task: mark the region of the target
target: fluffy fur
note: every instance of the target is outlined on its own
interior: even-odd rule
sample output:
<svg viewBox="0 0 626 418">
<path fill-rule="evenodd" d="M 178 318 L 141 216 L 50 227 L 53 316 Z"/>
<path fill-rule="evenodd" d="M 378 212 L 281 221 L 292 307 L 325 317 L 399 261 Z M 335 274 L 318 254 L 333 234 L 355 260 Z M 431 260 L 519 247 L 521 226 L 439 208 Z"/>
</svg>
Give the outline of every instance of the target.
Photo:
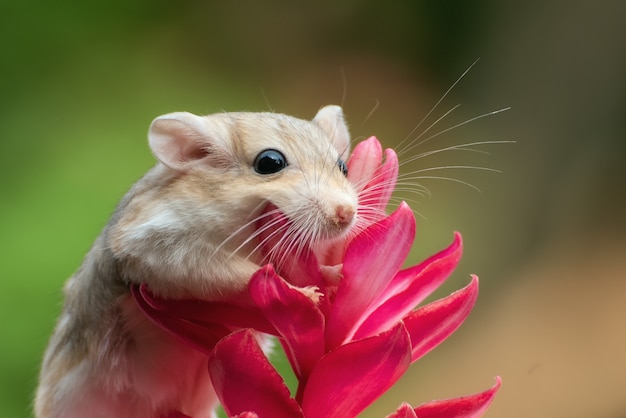
<svg viewBox="0 0 626 418">
<path fill-rule="evenodd" d="M 35 406 L 37 418 L 108 417 L 157 417 L 174 410 L 199 418 L 212 416 L 216 403 L 206 371 L 206 357 L 172 338 L 144 318 L 129 295 L 129 283 L 146 283 L 160 296 L 173 298 L 192 297 L 216 300 L 234 298 L 244 289 L 251 274 L 267 260 L 260 256 L 257 221 L 269 204 L 284 214 L 290 222 L 278 245 L 295 250 L 345 234 L 355 223 L 358 196 L 342 172 L 338 160 L 346 158 L 349 151 L 349 135 L 340 107 L 327 105 L 311 122 L 272 113 L 224 113 L 201 117 L 187 113 L 173 113 L 159 117 L 152 124 L 149 134 L 150 147 L 160 162 L 131 188 L 96 241 L 79 269 L 66 283 L 64 308 L 44 357 Z M 254 171 L 255 157 L 265 149 L 276 149 L 286 157 L 288 165 L 276 174 L 263 175 Z"/>
</svg>

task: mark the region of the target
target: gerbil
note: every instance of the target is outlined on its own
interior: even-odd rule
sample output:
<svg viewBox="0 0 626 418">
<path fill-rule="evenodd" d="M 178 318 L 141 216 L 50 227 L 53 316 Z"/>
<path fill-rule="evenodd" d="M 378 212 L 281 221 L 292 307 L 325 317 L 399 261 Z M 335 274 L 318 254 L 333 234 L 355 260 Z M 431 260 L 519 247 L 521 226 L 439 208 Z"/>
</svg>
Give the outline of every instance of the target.
<svg viewBox="0 0 626 418">
<path fill-rule="evenodd" d="M 345 177 L 350 139 L 341 108 L 329 105 L 321 109 L 311 122 L 273 113 L 222 113 L 202 117 L 187 113 L 166 114 L 154 120 L 149 131 L 149 144 L 158 162 L 125 196 L 77 271 L 66 283 L 64 308 L 44 356 L 35 405 L 37 418 L 108 417 L 123 418 L 158 417 L 176 410 L 196 418 L 211 417 L 216 403 L 206 369 L 206 356 L 180 343 L 155 326 L 140 313 L 129 293 L 129 285 L 146 282 L 155 295 L 172 298 L 191 297 L 217 301 L 233 297 L 245 289 L 247 281 L 262 261 L 257 250 L 259 240 L 255 233 L 255 221 L 271 203 L 290 221 L 299 245 L 314 245 L 315 241 L 336 238 L 347 233 L 355 222 L 357 207 L 357 193 Z"/>
</svg>

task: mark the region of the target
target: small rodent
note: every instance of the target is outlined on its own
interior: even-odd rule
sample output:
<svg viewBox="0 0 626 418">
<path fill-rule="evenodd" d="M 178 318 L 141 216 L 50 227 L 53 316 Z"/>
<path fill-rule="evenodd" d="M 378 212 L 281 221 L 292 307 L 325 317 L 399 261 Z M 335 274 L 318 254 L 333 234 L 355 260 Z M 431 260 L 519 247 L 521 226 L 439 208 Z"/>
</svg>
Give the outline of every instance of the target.
<svg viewBox="0 0 626 418">
<path fill-rule="evenodd" d="M 64 307 L 44 356 L 35 404 L 37 418 L 111 417 L 120 418 L 155 417 L 168 411 L 179 411 L 195 418 L 212 417 L 216 402 L 208 377 L 206 356 L 183 344 L 154 325 L 141 314 L 130 295 L 130 284 L 147 283 L 152 292 L 162 297 L 222 300 L 238 296 L 262 261 L 257 250 L 259 240 L 255 233 L 255 221 L 270 204 L 278 209 L 288 220 L 301 246 L 346 235 L 356 222 L 358 200 L 357 193 L 346 177 L 350 138 L 341 107 L 325 106 L 309 121 L 274 113 L 220 113 L 202 117 L 183 112 L 163 115 L 153 121 L 149 131 L 149 144 L 158 162 L 122 199 L 112 217 L 76 272 L 66 283 Z"/>
</svg>

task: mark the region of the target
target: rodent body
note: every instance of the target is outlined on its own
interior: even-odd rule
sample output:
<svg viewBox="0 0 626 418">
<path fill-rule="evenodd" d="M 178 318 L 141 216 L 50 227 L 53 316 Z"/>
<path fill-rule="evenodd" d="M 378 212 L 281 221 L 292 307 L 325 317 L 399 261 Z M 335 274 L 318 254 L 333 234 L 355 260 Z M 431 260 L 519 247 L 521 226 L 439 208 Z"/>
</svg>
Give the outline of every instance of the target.
<svg viewBox="0 0 626 418">
<path fill-rule="evenodd" d="M 272 113 L 223 113 L 201 117 L 187 113 L 173 113 L 156 118 L 149 131 L 150 146 L 159 163 L 131 188 L 94 244 L 79 269 L 66 283 L 64 308 L 45 354 L 35 406 L 36 417 L 157 417 L 168 411 L 177 411 L 199 418 L 213 416 L 215 401 L 206 369 L 206 356 L 182 344 L 152 324 L 140 313 L 129 293 L 130 284 L 146 283 L 156 295 L 172 298 L 188 297 L 219 301 L 234 298 L 245 289 L 248 280 L 264 261 L 258 250 L 259 238 L 255 230 L 256 222 L 268 205 L 278 208 L 291 225 L 296 245 L 313 245 L 317 242 L 337 238 L 347 233 L 356 221 L 358 201 L 357 193 L 345 177 L 345 165 L 350 139 L 341 109 L 335 105 L 321 108 L 312 122 Z"/>
</svg>

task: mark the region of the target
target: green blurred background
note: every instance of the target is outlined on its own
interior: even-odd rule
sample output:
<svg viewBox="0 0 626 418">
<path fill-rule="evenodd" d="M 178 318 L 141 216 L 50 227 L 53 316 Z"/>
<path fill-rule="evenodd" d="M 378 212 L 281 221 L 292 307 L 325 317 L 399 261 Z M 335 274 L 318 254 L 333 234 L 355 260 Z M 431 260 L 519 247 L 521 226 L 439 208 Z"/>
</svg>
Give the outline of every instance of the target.
<svg viewBox="0 0 626 418">
<path fill-rule="evenodd" d="M 490 153 L 444 152 L 402 166 L 402 172 L 449 165 L 471 165 L 503 171 L 448 170 L 420 173 L 462 180 L 480 188 L 481 193 L 454 181 L 421 179 L 432 195 L 400 194 L 420 214 L 413 263 L 448 244 L 455 229 L 463 232 L 466 257 L 437 297 L 467 284 L 470 272 L 481 276 L 481 295 L 475 311 L 455 335 L 413 367 L 395 387 L 363 415 L 383 417 L 403 401 L 418 403 L 475 392 L 489 387 L 497 374 L 505 381 L 488 417 L 626 417 L 626 221 L 626 116 L 626 3 L 619 1 L 521 1 L 515 2 L 413 1 L 255 2 L 251 0 L 226 2 L 110 1 L 0 1 L 0 124 L 2 135 L 0 142 L 0 418 L 28 417 L 40 359 L 60 308 L 62 283 L 73 273 L 123 193 L 154 163 L 145 141 L 148 124 L 160 114 L 183 109 L 201 114 L 225 110 L 273 110 L 310 119 L 323 104 L 342 104 L 356 140 L 375 135 L 388 147 L 416 137 L 459 102 L 462 106 L 428 130 L 424 138 L 476 116 L 509 106 L 513 110 L 450 130 L 401 155 L 402 159 L 447 146 L 477 141 L 515 140 L 517 144 L 480 147 Z M 414 129 L 451 85 L 477 57 L 480 61 L 418 129 Z"/>
</svg>

